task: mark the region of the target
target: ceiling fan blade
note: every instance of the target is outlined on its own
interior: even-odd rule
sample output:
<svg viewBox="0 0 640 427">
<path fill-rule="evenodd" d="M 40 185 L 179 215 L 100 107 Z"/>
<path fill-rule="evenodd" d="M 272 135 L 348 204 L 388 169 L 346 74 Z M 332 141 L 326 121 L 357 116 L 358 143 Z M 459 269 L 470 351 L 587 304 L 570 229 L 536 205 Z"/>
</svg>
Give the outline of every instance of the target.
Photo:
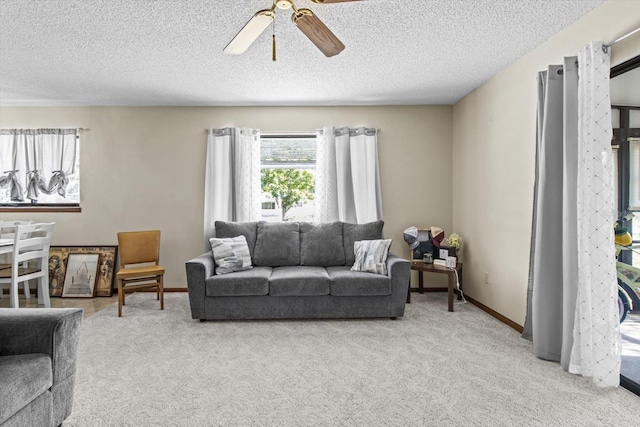
<svg viewBox="0 0 640 427">
<path fill-rule="evenodd" d="M 325 56 L 330 57 L 339 54 L 345 47 L 343 43 L 329 30 L 311 10 L 307 9 L 300 9 L 292 15 L 292 19 L 295 24 L 322 52 Z"/>
<path fill-rule="evenodd" d="M 274 18 L 274 11 L 266 9 L 268 10 L 261 10 L 256 13 L 223 50 L 224 54 L 235 55 L 239 55 L 245 52 L 248 48 L 266 28 L 270 25 Z"/>
<path fill-rule="evenodd" d="M 343 3 L 341 2 L 365 1 L 363 0 L 310 0 L 314 3 L 319 4 Z"/>
</svg>

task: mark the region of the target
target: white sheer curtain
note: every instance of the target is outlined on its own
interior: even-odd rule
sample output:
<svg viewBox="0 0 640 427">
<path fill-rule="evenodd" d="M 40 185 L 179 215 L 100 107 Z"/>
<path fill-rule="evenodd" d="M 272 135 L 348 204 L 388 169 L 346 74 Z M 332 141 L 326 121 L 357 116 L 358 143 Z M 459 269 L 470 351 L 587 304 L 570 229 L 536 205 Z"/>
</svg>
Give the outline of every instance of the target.
<svg viewBox="0 0 640 427">
<path fill-rule="evenodd" d="M 382 219 L 382 209 L 376 129 L 362 127 L 353 129 L 347 128 L 325 127 L 317 131 L 316 188 L 316 208 L 315 217 L 318 222 L 342 221 L 353 223 L 365 223 Z"/>
<path fill-rule="evenodd" d="M 578 190 L 577 194 L 578 270 L 578 285 L 573 336 L 574 343 L 571 354 L 570 372 L 592 377 L 596 384 L 604 386 L 619 386 L 621 348 L 617 302 L 617 282 L 615 265 L 613 223 L 614 184 L 611 143 L 612 139 L 609 77 L 610 73 L 609 54 L 604 52 L 602 42 L 592 42 L 579 52 L 579 76 L 578 99 L 579 106 L 578 129 Z"/>
<path fill-rule="evenodd" d="M 261 212 L 260 159 L 260 130 L 247 128 L 232 128 L 216 129 L 210 128 L 207 133 L 207 144 L 205 190 L 204 225 L 204 242 L 205 250 L 210 249 L 208 239 L 214 235 L 215 220 L 244 222 L 260 220 Z"/>
<path fill-rule="evenodd" d="M 79 129 L 1 129 L 0 136 L 0 187 L 9 187 L 11 201 L 22 202 L 25 198 L 36 201 L 40 197 L 40 193 L 50 195 L 55 193 L 62 197 L 66 197 L 66 189 L 69 181 L 68 176 L 75 173 L 77 135 Z"/>
<path fill-rule="evenodd" d="M 565 58 L 564 66 L 553 65 L 538 75 L 538 125 L 536 155 L 536 172 L 527 314 L 523 337 L 533 340 L 534 353 L 538 358 L 559 361 L 565 370 L 593 378 L 594 383 L 601 386 L 617 386 L 619 382 L 620 351 L 618 314 L 616 300 L 617 291 L 613 237 L 613 176 L 609 90 L 609 60 L 599 41 L 584 48 L 578 57 Z"/>
</svg>

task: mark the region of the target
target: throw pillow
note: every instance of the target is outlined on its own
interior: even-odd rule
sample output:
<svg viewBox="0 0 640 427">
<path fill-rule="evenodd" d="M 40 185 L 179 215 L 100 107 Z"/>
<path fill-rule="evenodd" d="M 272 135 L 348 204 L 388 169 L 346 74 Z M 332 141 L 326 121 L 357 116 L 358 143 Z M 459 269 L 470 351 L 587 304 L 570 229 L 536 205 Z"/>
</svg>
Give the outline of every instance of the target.
<svg viewBox="0 0 640 427">
<path fill-rule="evenodd" d="M 222 274 L 251 269 L 252 267 L 251 259 L 246 238 L 243 235 L 231 238 L 209 238 L 212 249 L 213 255 L 216 265 L 215 274 Z"/>
<path fill-rule="evenodd" d="M 386 262 L 390 245 L 392 241 L 390 238 L 385 240 L 367 240 L 357 241 L 354 243 L 355 255 L 355 262 L 351 269 L 353 271 L 358 271 L 367 272 L 385 275 L 387 274 Z"/>
</svg>

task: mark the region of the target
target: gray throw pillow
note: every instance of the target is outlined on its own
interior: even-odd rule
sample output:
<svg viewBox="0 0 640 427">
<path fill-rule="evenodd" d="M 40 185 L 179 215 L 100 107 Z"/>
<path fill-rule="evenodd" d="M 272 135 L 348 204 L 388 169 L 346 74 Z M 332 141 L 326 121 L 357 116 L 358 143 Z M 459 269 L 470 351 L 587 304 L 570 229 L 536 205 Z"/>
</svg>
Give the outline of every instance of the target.
<svg viewBox="0 0 640 427">
<path fill-rule="evenodd" d="M 300 265 L 300 250 L 299 223 L 295 222 L 270 223 L 266 222 L 260 222 L 257 228 L 257 236 L 253 259 L 255 265 L 260 266 L 271 266 L 271 267 Z"/>
<path fill-rule="evenodd" d="M 235 222 L 215 221 L 215 238 L 229 238 L 243 235 L 246 239 L 251 258 L 253 259 L 253 255 L 257 236 L 257 226 L 260 222 Z"/>
<path fill-rule="evenodd" d="M 343 226 L 341 222 L 314 224 L 303 222 L 300 225 L 300 264 L 311 266 L 340 266 L 345 264 L 345 259 L 343 247 Z"/>
<path fill-rule="evenodd" d="M 252 268 L 251 259 L 246 239 L 243 235 L 231 238 L 209 238 L 212 249 L 213 255 L 216 265 L 215 274 L 225 274 L 237 271 L 247 270 Z"/>
<path fill-rule="evenodd" d="M 355 261 L 351 269 L 353 271 L 367 272 L 385 275 L 387 274 L 386 262 L 390 245 L 392 241 L 390 238 L 385 240 L 365 240 L 355 242 Z"/>
<path fill-rule="evenodd" d="M 354 242 L 362 240 L 377 240 L 383 238 L 383 232 L 384 221 L 378 219 L 378 221 L 362 224 L 357 224 L 343 223 L 344 248 L 345 260 L 345 265 L 351 265 L 355 262 Z"/>
</svg>

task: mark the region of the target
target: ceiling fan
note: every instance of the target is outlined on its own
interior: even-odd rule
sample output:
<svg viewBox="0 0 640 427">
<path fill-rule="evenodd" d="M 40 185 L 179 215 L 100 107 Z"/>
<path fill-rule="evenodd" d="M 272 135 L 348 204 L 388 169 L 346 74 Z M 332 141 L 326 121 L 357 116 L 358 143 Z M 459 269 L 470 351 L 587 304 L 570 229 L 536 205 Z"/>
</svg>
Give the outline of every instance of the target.
<svg viewBox="0 0 640 427">
<path fill-rule="evenodd" d="M 276 13 L 276 8 L 284 10 L 293 9 L 292 21 L 316 46 L 325 56 L 330 57 L 339 54 L 346 46 L 338 39 L 310 9 L 296 7 L 293 0 L 274 0 L 271 8 L 258 11 L 222 51 L 226 54 L 233 55 L 241 55 L 273 21 Z M 310 0 L 318 4 L 326 4 L 347 2 L 363 0 Z M 273 40 L 273 59 L 275 62 L 275 34 Z"/>
</svg>

